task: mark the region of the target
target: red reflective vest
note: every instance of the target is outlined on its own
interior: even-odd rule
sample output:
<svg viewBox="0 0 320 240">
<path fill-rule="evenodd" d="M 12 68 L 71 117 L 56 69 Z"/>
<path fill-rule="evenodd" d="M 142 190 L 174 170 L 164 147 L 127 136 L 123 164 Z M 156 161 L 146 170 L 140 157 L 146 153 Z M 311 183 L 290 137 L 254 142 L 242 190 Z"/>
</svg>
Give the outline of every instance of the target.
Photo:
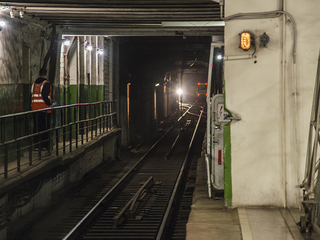
<svg viewBox="0 0 320 240">
<path fill-rule="evenodd" d="M 50 82 L 46 80 L 39 84 L 33 83 L 31 89 L 32 97 L 31 95 L 32 110 L 37 110 L 47 108 L 49 107 L 44 101 L 41 94 L 42 92 L 43 86 L 47 83 L 49 83 Z M 51 92 L 52 90 L 50 85 L 50 91 L 48 97 L 49 100 L 52 101 L 51 98 Z M 50 112 L 52 111 L 47 111 Z"/>
</svg>

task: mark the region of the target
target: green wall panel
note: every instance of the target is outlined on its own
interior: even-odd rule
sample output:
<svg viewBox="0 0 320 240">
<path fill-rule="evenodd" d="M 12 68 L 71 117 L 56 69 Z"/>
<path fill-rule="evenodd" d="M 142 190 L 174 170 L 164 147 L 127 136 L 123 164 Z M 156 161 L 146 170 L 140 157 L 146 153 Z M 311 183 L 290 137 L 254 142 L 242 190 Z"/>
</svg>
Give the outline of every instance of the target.
<svg viewBox="0 0 320 240">
<path fill-rule="evenodd" d="M 224 190 L 225 200 L 226 206 L 231 207 L 232 205 L 232 187 L 231 168 L 231 146 L 230 127 L 230 123 L 229 123 L 224 126 L 224 178 L 225 182 L 224 185 Z"/>
<path fill-rule="evenodd" d="M 99 85 L 98 88 L 98 99 L 96 100 L 100 101 L 104 101 L 104 85 Z"/>
<path fill-rule="evenodd" d="M 97 102 L 98 96 L 98 86 L 96 85 L 91 85 L 90 88 L 90 96 L 91 94 L 90 98 L 90 102 Z"/>
<path fill-rule="evenodd" d="M 88 85 L 82 84 L 80 84 L 80 98 L 79 96 L 80 103 L 84 103 L 88 102 Z"/>
<path fill-rule="evenodd" d="M 78 93 L 78 89 L 77 85 L 70 85 L 69 92 L 70 94 L 69 98 L 70 96 L 69 101 L 70 99 L 70 104 L 73 104 L 78 103 L 78 97 L 77 99 Z"/>
</svg>

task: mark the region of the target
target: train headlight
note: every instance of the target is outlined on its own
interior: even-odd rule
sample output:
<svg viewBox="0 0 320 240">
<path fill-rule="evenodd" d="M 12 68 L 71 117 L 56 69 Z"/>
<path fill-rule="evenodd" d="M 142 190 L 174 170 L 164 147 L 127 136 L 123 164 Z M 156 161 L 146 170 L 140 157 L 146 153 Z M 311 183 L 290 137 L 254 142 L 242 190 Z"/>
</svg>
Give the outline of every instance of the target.
<svg viewBox="0 0 320 240">
<path fill-rule="evenodd" d="M 244 50 L 245 50 L 245 51 L 250 49 L 252 44 L 252 35 L 247 31 L 245 31 L 240 34 L 240 48 Z"/>
<path fill-rule="evenodd" d="M 181 95 L 183 93 L 182 89 L 178 89 L 177 92 L 178 95 Z"/>
</svg>

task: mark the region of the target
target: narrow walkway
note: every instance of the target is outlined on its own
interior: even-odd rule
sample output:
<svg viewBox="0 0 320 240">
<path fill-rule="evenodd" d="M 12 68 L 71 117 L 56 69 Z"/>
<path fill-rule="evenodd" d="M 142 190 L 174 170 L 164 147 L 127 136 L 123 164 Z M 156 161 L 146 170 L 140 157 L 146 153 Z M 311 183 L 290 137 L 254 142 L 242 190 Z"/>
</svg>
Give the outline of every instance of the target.
<svg viewBox="0 0 320 240">
<path fill-rule="evenodd" d="M 207 184 L 206 167 L 204 157 L 198 160 L 196 186 L 193 199 L 193 203 L 187 226 L 187 231 L 186 240 L 270 240 L 302 240 L 306 239 L 315 240 L 320 238 L 315 233 L 313 236 L 304 238 L 300 232 L 297 224 L 300 218 L 300 211 L 297 209 L 260 208 L 226 208 L 224 204 L 224 199 L 218 198 L 208 198 L 207 189 Z"/>
<path fill-rule="evenodd" d="M 98 141 L 103 137 L 107 137 L 121 130 L 117 128 L 112 128 L 99 135 L 99 131 L 97 135 L 93 134 L 91 139 L 91 131 L 89 131 L 89 138 L 87 139 L 84 138 L 83 143 L 79 143 L 77 148 L 73 138 L 72 147 L 72 151 L 70 155 L 70 141 L 66 140 L 64 145 L 62 141 L 58 143 L 58 155 L 57 153 L 55 144 L 53 144 L 53 150 L 50 154 L 46 151 L 41 151 L 41 158 L 39 158 L 40 151 L 32 151 L 32 164 L 30 164 L 29 151 L 24 152 L 23 154 L 21 150 L 20 165 L 20 171 L 18 171 L 17 166 L 17 160 L 9 162 L 8 167 L 8 175 L 6 179 L 4 176 L 4 165 L 0 166 L 0 194 L 4 193 L 10 189 L 26 181 L 26 179 L 31 179 L 37 175 L 45 172 L 52 168 L 62 164 L 66 161 L 68 161 L 77 155 L 82 154 L 85 149 Z"/>
<path fill-rule="evenodd" d="M 20 172 L 23 172 L 29 169 L 38 165 L 44 161 L 56 156 L 62 156 L 72 151 L 75 151 L 91 141 L 99 138 L 99 137 L 112 131 L 115 128 L 105 128 L 105 129 L 93 131 L 89 130 L 87 134 L 82 135 L 78 134 L 78 148 L 76 142 L 75 138 L 72 139 L 72 144 L 70 149 L 70 140 L 60 141 L 59 140 L 58 147 L 55 143 L 55 139 L 56 140 L 55 136 L 51 136 L 52 149 L 50 153 L 46 150 L 38 151 L 32 151 L 31 162 L 30 161 L 29 151 L 29 147 L 25 147 L 24 149 L 20 150 Z M 8 163 L 8 179 L 15 176 L 19 174 L 18 168 L 18 164 L 17 160 L 13 160 Z M 0 183 L 5 181 L 4 174 L 5 170 L 4 165 L 0 165 Z M 13 154 L 17 155 L 16 151 L 15 153 L 10 153 L 11 157 Z M 63 136 L 58 136 L 61 138 Z"/>
</svg>

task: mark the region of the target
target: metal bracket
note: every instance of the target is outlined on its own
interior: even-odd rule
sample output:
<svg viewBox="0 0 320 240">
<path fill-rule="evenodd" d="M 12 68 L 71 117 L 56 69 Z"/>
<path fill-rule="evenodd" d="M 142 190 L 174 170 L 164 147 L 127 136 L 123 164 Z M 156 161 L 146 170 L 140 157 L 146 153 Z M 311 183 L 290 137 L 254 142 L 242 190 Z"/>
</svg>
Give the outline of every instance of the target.
<svg viewBox="0 0 320 240">
<path fill-rule="evenodd" d="M 242 119 L 241 118 L 235 114 L 231 114 L 234 116 L 230 117 L 226 117 L 225 119 L 230 120 L 234 120 L 238 121 Z"/>
<path fill-rule="evenodd" d="M 153 177 L 151 176 L 137 192 L 129 201 L 125 206 L 113 219 L 113 229 L 117 229 L 117 226 L 121 224 L 127 217 L 134 217 L 136 209 L 137 209 L 139 201 L 142 197 L 140 196 L 144 196 L 144 190 L 150 188 L 154 183 Z"/>
</svg>

